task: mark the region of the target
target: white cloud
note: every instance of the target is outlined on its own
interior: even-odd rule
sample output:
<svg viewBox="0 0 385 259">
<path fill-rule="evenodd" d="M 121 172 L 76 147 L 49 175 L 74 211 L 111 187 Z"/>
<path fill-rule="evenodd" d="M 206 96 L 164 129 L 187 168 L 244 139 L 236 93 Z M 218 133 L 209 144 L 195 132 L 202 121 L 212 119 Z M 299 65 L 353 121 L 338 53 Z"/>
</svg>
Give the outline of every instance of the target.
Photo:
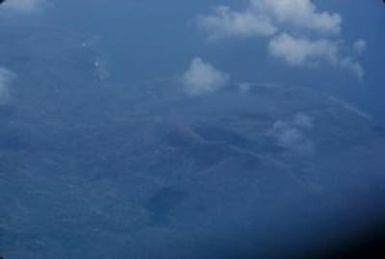
<svg viewBox="0 0 385 259">
<path fill-rule="evenodd" d="M 233 37 L 270 36 L 279 31 L 279 27 L 283 25 L 288 25 L 294 28 L 305 29 L 311 30 L 319 33 L 336 34 L 340 33 L 342 20 L 341 16 L 336 13 L 321 12 L 310 0 L 250 0 L 249 6 L 244 10 L 240 11 L 236 11 L 227 6 L 221 6 L 214 8 L 214 13 L 209 15 L 202 15 L 197 18 L 198 27 L 206 31 L 210 39 L 219 39 Z"/>
<path fill-rule="evenodd" d="M 364 71 L 359 62 L 352 57 L 346 56 L 347 57 L 341 56 L 339 42 L 326 39 L 311 40 L 304 37 L 294 37 L 286 33 L 280 35 L 275 37 L 270 41 L 268 49 L 271 56 L 285 60 L 288 64 L 296 66 L 310 65 L 321 61 L 326 62 L 333 66 L 339 67 L 348 70 L 352 72 L 360 78 L 364 76 Z"/>
<path fill-rule="evenodd" d="M 183 85 L 186 92 L 191 95 L 200 95 L 205 94 L 212 93 L 219 90 L 229 82 L 229 75 L 222 72 L 213 67 L 211 64 L 205 62 L 199 57 L 193 59 L 189 68 L 183 75 L 181 79 Z"/>
<path fill-rule="evenodd" d="M 327 33 L 336 34 L 340 33 L 341 29 L 342 18 L 339 14 L 319 11 L 316 5 L 310 0 L 252 0 L 252 6 L 257 9 L 261 13 L 266 14 L 273 18 L 278 23 L 285 24 L 302 29 L 309 29 L 321 33 Z"/>
<path fill-rule="evenodd" d="M 216 40 L 224 38 L 239 37 L 264 36 L 270 36 L 277 32 L 277 28 L 265 17 L 257 15 L 251 10 L 246 10 L 242 12 L 238 12 L 231 10 L 231 8 L 224 6 L 214 8 L 214 15 L 199 16 L 197 20 L 198 27 L 207 32 L 210 40 Z"/>
<path fill-rule="evenodd" d="M 366 43 L 363 39 L 354 43 L 350 56 L 346 54 L 342 55 L 342 49 L 346 49 L 341 38 L 342 26 L 342 18 L 340 14 L 333 12 L 323 11 L 318 8 L 312 0 L 249 0 L 249 5 L 243 10 L 237 11 L 225 6 L 214 8 L 214 13 L 207 15 L 202 15 L 197 18 L 198 27 L 206 32 L 210 40 L 217 40 L 227 38 L 258 37 L 265 37 L 270 38 L 268 49 L 269 53 L 274 57 L 280 58 L 291 65 L 300 66 L 305 66 L 312 64 L 328 63 L 335 67 L 338 67 L 352 72 L 360 78 L 364 77 L 364 69 L 355 56 L 363 53 L 366 48 Z M 295 33 L 296 36 L 291 36 L 288 32 Z M 307 38 L 310 31 L 312 39 Z"/>
<path fill-rule="evenodd" d="M 3 105 L 7 103 L 9 99 L 9 87 L 11 83 L 15 77 L 15 74 L 7 69 L 5 68 L 1 68 L 0 66 L 0 105 Z"/>
<path fill-rule="evenodd" d="M 269 53 L 275 57 L 284 59 L 288 63 L 292 65 L 304 65 L 308 64 L 313 61 L 321 59 L 330 60 L 330 61 L 335 59 L 337 54 L 337 48 L 336 44 L 328 40 L 323 40 L 312 41 L 305 38 L 296 38 L 286 33 L 284 33 L 272 39 L 269 44 Z"/>
<path fill-rule="evenodd" d="M 307 123 L 312 119 L 306 115 L 297 115 L 293 120 L 288 122 L 280 120 L 275 122 L 271 131 L 271 134 L 277 143 L 279 145 L 293 152 L 304 155 L 309 155 L 313 154 L 315 150 L 313 142 L 306 136 L 305 129 L 310 130 L 313 126 L 313 122 L 310 124 L 301 124 L 305 121 L 302 120 L 305 118 Z M 297 123 L 300 122 L 300 125 Z"/>
<path fill-rule="evenodd" d="M 47 0 L 9 0 L 5 2 L 3 6 L 5 10 L 3 11 L 5 12 L 9 11 L 17 13 L 23 13 L 23 14 L 40 12 L 40 11 L 46 7 L 48 3 Z"/>
</svg>

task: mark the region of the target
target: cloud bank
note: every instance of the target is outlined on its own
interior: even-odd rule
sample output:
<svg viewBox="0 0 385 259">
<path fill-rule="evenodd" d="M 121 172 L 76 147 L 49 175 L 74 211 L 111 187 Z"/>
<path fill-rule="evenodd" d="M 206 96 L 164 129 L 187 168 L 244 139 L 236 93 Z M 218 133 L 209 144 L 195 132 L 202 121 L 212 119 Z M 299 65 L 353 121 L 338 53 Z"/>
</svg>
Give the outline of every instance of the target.
<svg viewBox="0 0 385 259">
<path fill-rule="evenodd" d="M 220 71 L 211 65 L 212 64 L 207 63 L 200 58 L 196 56 L 192 61 L 189 68 L 182 76 L 181 81 L 184 87 L 185 92 L 189 94 L 194 96 L 212 93 L 217 91 L 227 84 L 229 81 L 229 75 Z"/>
<path fill-rule="evenodd" d="M 281 60 L 290 65 L 301 66 L 306 66 L 318 63 L 326 63 L 332 66 L 347 70 L 351 72 L 361 79 L 364 75 L 364 70 L 355 55 L 362 54 L 366 48 L 366 44 L 365 40 L 359 40 L 354 43 L 351 49 L 352 53 L 348 55 L 344 53 L 346 46 L 344 46 L 342 36 L 342 19 L 341 14 L 322 11 L 310 0 L 250 0 L 248 7 L 240 11 L 233 10 L 232 8 L 225 6 L 216 7 L 212 14 L 197 16 L 197 27 L 206 32 L 209 40 L 221 40 L 227 38 L 263 37 L 269 40 L 267 51 L 273 57 Z"/>
</svg>

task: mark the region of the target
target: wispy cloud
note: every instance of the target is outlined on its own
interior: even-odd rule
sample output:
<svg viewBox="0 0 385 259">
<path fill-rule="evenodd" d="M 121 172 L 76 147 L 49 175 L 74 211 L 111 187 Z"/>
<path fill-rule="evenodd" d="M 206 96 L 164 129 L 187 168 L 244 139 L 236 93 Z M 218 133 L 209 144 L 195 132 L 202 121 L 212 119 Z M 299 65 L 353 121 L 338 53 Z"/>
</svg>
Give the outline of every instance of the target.
<svg viewBox="0 0 385 259">
<path fill-rule="evenodd" d="M 9 88 L 16 75 L 8 69 L 0 67 L 0 105 L 3 105 L 8 103 L 10 96 Z"/>
<path fill-rule="evenodd" d="M 366 120 L 371 121 L 372 119 L 371 115 L 361 110 L 349 103 L 345 101 L 332 96 L 328 97 L 329 101 L 333 102 L 339 105 L 345 109 L 346 110 Z"/>
<path fill-rule="evenodd" d="M 49 4 L 48 0 L 9 0 L 5 2 L 3 6 L 5 10 L 4 11 L 5 13 L 10 12 L 14 13 L 27 14 L 35 13 L 40 12 Z"/>
<path fill-rule="evenodd" d="M 367 42 L 365 40 L 361 39 L 354 42 L 353 47 L 357 54 L 361 54 L 365 52 L 367 48 Z"/>
<path fill-rule="evenodd" d="M 293 124 L 298 127 L 305 129 L 312 129 L 314 126 L 314 119 L 309 116 L 303 113 L 299 113 L 294 117 L 293 122 Z"/>
<path fill-rule="evenodd" d="M 191 95 L 199 95 L 211 93 L 216 92 L 224 86 L 229 82 L 229 75 L 220 71 L 210 64 L 205 62 L 201 58 L 197 57 L 192 60 L 192 61 L 187 71 L 182 75 L 181 80 L 182 83 L 186 92 Z"/>
</svg>

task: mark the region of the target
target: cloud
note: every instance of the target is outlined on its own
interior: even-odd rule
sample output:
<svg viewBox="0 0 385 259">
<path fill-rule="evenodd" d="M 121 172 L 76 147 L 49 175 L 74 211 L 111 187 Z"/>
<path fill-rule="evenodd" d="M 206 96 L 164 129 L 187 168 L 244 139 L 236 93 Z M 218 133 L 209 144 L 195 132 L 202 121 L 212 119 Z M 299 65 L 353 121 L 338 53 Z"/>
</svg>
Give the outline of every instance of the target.
<svg viewBox="0 0 385 259">
<path fill-rule="evenodd" d="M 13 13 L 17 13 L 26 14 L 39 12 L 43 10 L 47 5 L 48 4 L 47 0 L 9 0 L 5 2 L 3 6 L 5 10 L 3 11 L 5 12 L 9 11 Z"/>
<path fill-rule="evenodd" d="M 329 101 L 333 102 L 341 106 L 346 110 L 364 119 L 371 121 L 372 119 L 371 115 L 361 110 L 349 103 L 345 101 L 332 96 L 328 97 Z"/>
<path fill-rule="evenodd" d="M 275 122 L 271 131 L 271 134 L 277 143 L 279 145 L 293 152 L 304 155 L 309 155 L 314 154 L 315 150 L 313 142 L 306 136 L 305 129 L 309 130 L 313 128 L 313 123 L 310 117 L 303 114 L 299 114 L 291 121 L 285 121 L 279 120 Z"/>
<path fill-rule="evenodd" d="M 5 68 L 1 68 L 0 66 L 0 105 L 3 105 L 8 103 L 10 97 L 9 88 L 10 84 L 11 84 L 15 77 L 15 74 L 9 70 Z"/>
<path fill-rule="evenodd" d="M 358 78 L 362 79 L 364 77 L 365 73 L 365 71 L 360 62 L 358 62 L 355 58 L 351 57 L 344 57 L 343 59 L 339 61 L 337 65 L 341 66 L 340 67 L 350 71 L 355 74 Z"/>
<path fill-rule="evenodd" d="M 252 85 L 251 83 L 241 82 L 243 83 L 238 83 L 238 86 L 240 93 L 245 94 L 250 92 Z"/>
<path fill-rule="evenodd" d="M 278 29 L 265 17 L 257 15 L 251 10 L 246 10 L 242 12 L 238 12 L 231 10 L 231 8 L 225 6 L 222 6 L 214 8 L 214 14 L 204 16 L 202 15 L 198 17 L 197 21 L 198 27 L 206 32 L 209 36 L 209 40 L 217 40 L 225 38 L 238 37 L 265 36 L 269 36 L 275 34 Z"/>
<path fill-rule="evenodd" d="M 110 76 L 110 73 L 108 69 L 108 65 L 106 61 L 106 60 L 101 57 L 97 57 L 94 63 L 94 64 L 96 75 L 99 81 L 103 81 L 107 80 Z"/>
<path fill-rule="evenodd" d="M 367 42 L 365 40 L 361 39 L 354 42 L 353 47 L 357 54 L 361 54 L 365 52 L 367 48 Z"/>
<path fill-rule="evenodd" d="M 344 46 L 341 34 L 342 32 L 342 18 L 340 14 L 333 12 L 322 11 L 310 0 L 249 0 L 249 4 L 244 10 L 238 11 L 226 6 L 215 7 L 212 14 L 198 16 L 197 21 L 198 27 L 206 32 L 209 40 L 219 40 L 227 38 L 261 37 L 269 38 L 268 51 L 272 57 L 280 58 L 290 65 L 298 66 L 307 66 L 310 64 L 316 64 L 327 63 L 339 68 L 351 71 L 361 79 L 364 75 L 364 69 L 355 56 L 363 53 L 366 48 L 366 42 L 363 40 L 359 40 L 354 43 L 350 55 L 341 55 Z"/>
<path fill-rule="evenodd" d="M 342 18 L 339 14 L 319 11 L 316 5 L 309 0 L 252 0 L 251 2 L 253 7 L 263 14 L 272 17 L 277 23 L 290 25 L 290 26 L 301 29 L 308 29 L 320 33 L 336 34 L 340 33 L 341 29 Z"/>
<path fill-rule="evenodd" d="M 252 91 L 257 88 L 280 88 L 281 86 L 281 84 L 274 82 L 259 82 L 255 83 L 247 82 L 236 82 L 235 84 L 238 88 L 239 92 L 242 94 L 246 94 Z"/>
<path fill-rule="evenodd" d="M 191 95 L 199 95 L 211 93 L 216 92 L 224 86 L 229 82 L 229 75 L 222 72 L 213 67 L 211 64 L 205 62 L 200 58 L 198 57 L 193 59 L 189 68 L 183 75 L 181 79 L 183 85 L 186 92 Z"/>
<path fill-rule="evenodd" d="M 305 38 L 296 38 L 286 33 L 284 33 L 272 39 L 269 44 L 269 52 L 272 56 L 283 59 L 291 65 L 304 65 L 308 64 L 313 61 L 321 59 L 329 60 L 330 61 L 335 59 L 337 51 L 337 46 L 332 42 L 328 40 L 322 40 L 312 41 Z"/>
<path fill-rule="evenodd" d="M 338 42 L 327 39 L 321 39 L 313 40 L 303 37 L 294 37 L 286 33 L 284 33 L 275 37 L 269 42 L 268 51 L 271 56 L 282 59 L 292 66 L 300 66 L 316 64 L 323 61 L 328 63 L 333 66 L 339 67 L 350 71 L 357 75 L 360 79 L 364 76 L 364 71 L 360 63 L 350 56 L 341 56 L 340 43 Z"/>
<path fill-rule="evenodd" d="M 236 11 L 227 6 L 223 6 L 215 7 L 213 14 L 207 15 L 202 15 L 198 16 L 197 21 L 198 27 L 203 30 L 209 35 L 209 39 L 218 39 L 234 37 L 271 36 L 278 32 L 280 27 L 289 25 L 294 28 L 311 30 L 318 33 L 335 34 L 340 34 L 342 19 L 340 15 L 336 13 L 321 12 L 310 0 L 251 0 L 249 6 L 245 9 L 241 11 Z"/>
<path fill-rule="evenodd" d="M 301 113 L 300 113 L 296 115 L 293 120 L 293 124 L 297 126 L 298 127 L 306 129 L 312 129 L 314 127 L 314 123 L 312 118 L 305 114 Z"/>
</svg>

